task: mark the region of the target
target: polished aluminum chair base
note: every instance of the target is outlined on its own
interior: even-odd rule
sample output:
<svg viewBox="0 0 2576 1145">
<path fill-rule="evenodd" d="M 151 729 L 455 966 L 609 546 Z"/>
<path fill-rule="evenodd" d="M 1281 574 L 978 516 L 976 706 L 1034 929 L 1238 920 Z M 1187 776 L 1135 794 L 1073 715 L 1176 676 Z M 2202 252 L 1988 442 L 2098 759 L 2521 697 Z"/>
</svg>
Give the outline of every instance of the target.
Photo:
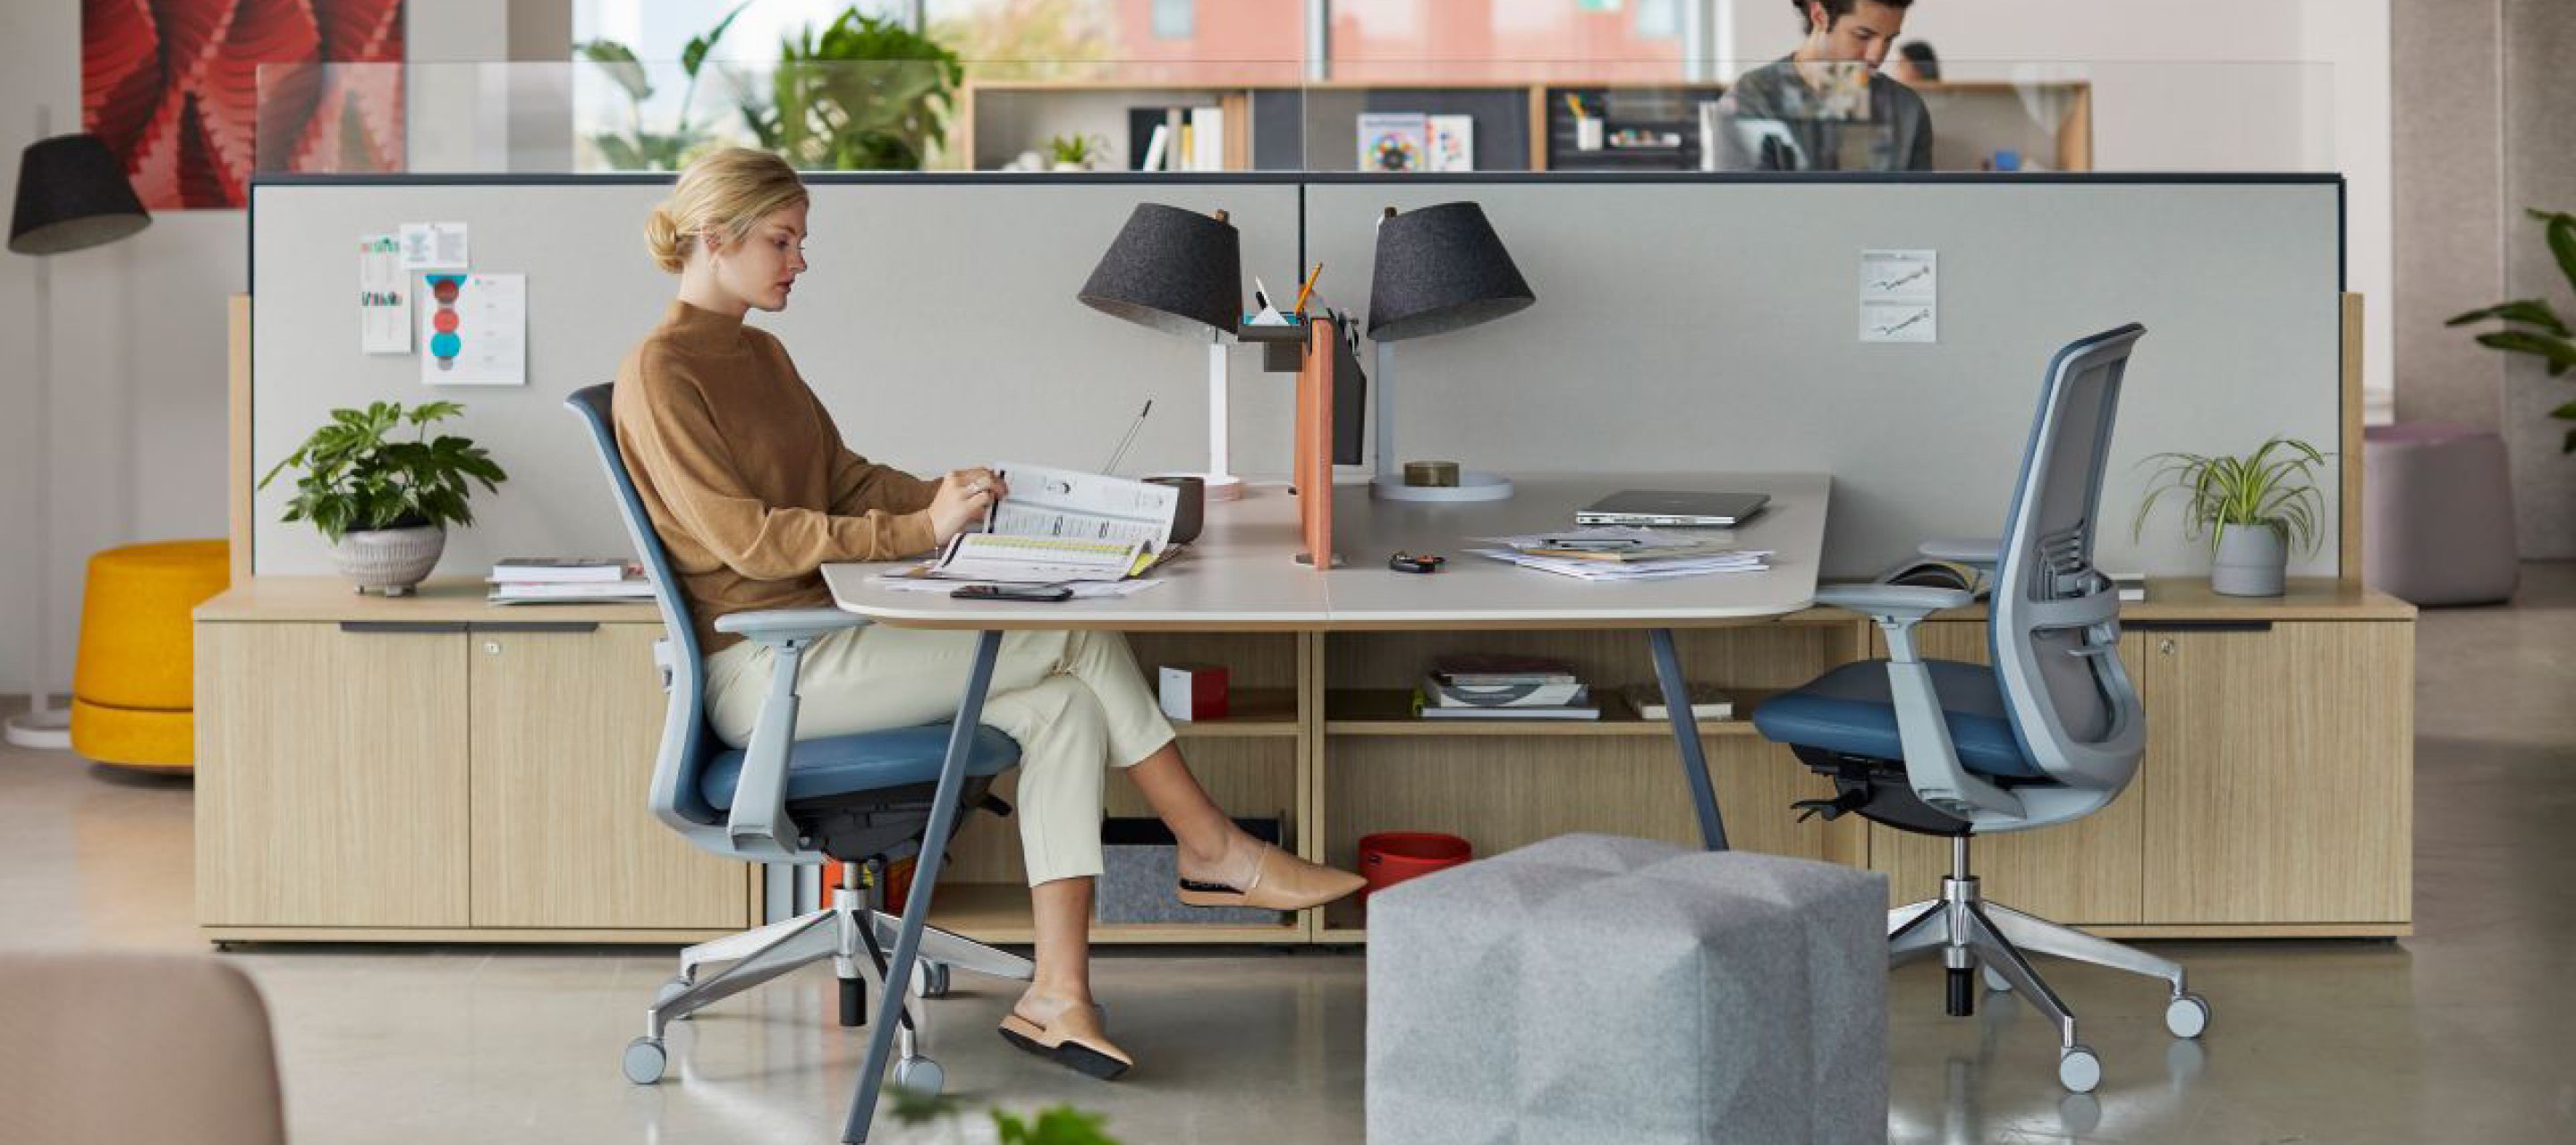
<svg viewBox="0 0 2576 1145">
<path fill-rule="evenodd" d="M 2058 1028 L 2061 1039 L 2060 1082 L 2070 1091 L 2087 1094 L 2099 1084 L 2102 1069 L 2097 1055 L 2078 1040 L 2076 1017 L 2031 965 L 2028 954 L 2045 954 L 2163 980 L 2171 989 L 2164 1019 L 2169 1032 L 2179 1038 L 2198 1038 L 2211 1013 L 2205 999 L 2187 992 L 2182 965 L 2003 906 L 1984 902 L 1968 861 L 1968 836 L 1953 837 L 1953 873 L 1943 879 L 1941 897 L 1889 910 L 1887 918 L 1891 966 L 1939 949 L 1947 972 L 1948 1012 L 1956 1017 L 1972 1014 L 1977 973 L 1982 968 L 1985 983 L 1994 990 L 2018 994 Z"/>
<path fill-rule="evenodd" d="M 668 1061 L 663 1039 L 668 1026 L 714 1003 L 829 958 L 841 988 L 840 1021 L 843 1026 L 863 1025 L 867 1011 L 863 971 L 886 988 L 887 952 L 900 930 L 901 919 L 866 905 L 859 864 L 843 864 L 844 878 L 827 908 L 686 948 L 680 955 L 680 968 L 647 1009 L 647 1033 L 627 1045 L 623 1070 L 630 1081 L 644 1085 L 660 1079 Z M 946 995 L 951 969 L 960 969 L 1006 980 L 1029 981 L 1035 969 L 1029 961 L 935 927 L 922 927 L 920 957 L 908 985 L 911 999 Z M 944 1070 L 918 1051 L 918 1035 L 911 1005 L 900 1009 L 893 1082 L 917 1093 L 939 1094 L 944 1086 Z M 883 886 L 882 864 L 866 864 L 867 884 Z M 730 963 L 702 976 L 701 967 Z"/>
</svg>

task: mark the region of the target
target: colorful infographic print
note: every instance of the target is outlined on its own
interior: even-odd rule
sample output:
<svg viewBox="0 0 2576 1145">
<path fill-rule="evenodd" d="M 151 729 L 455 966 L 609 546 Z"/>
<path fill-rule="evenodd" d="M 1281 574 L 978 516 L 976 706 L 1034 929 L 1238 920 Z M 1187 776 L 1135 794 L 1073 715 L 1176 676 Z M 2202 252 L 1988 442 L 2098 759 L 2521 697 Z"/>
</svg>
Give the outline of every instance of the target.
<svg viewBox="0 0 2576 1145">
<path fill-rule="evenodd" d="M 432 274 L 425 276 L 426 292 L 431 305 L 423 310 L 422 382 L 433 385 L 525 385 L 526 284 L 524 275 Z"/>
</svg>

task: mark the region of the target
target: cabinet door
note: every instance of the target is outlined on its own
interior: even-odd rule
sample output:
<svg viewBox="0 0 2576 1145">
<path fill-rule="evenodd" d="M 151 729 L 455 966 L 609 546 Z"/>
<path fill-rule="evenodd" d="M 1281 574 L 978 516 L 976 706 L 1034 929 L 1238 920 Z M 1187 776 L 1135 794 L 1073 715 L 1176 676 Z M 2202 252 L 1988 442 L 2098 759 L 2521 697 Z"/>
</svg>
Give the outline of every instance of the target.
<svg viewBox="0 0 2576 1145">
<path fill-rule="evenodd" d="M 652 624 L 604 624 L 587 631 L 475 631 L 470 638 L 472 715 L 473 925 L 480 927 L 619 928 L 739 928 L 751 924 L 749 878 L 744 864 L 697 850 L 656 819 L 648 809 L 648 789 L 659 745 L 666 704 L 651 649 L 662 628 Z"/>
<path fill-rule="evenodd" d="M 2148 918 L 2169 923 L 2400 923 L 2411 917 L 2413 625 L 2403 622 L 2303 622 L 2278 624 L 2269 632 L 2175 630 L 2139 634 L 2150 646 L 2140 678 L 2151 716 L 2145 807 L 2149 836 L 2146 888 Z"/>
<path fill-rule="evenodd" d="M 2152 768 L 2143 768 L 2130 787 L 2108 806 L 2081 820 L 2028 831 L 1976 835 L 1971 847 L 1971 865 L 1986 899 L 2069 925 L 2133 923 L 2143 919 L 2144 793 L 2161 780 Z M 1938 897 L 1940 880 L 1950 869 L 1950 840 L 1871 825 L 1871 866 L 1890 875 L 1891 893 L 1900 904 Z M 1927 622 L 1917 629 L 1919 654 L 1928 659 L 1991 663 L 1983 622 Z M 2119 647 L 2123 663 L 2136 676 L 2149 646 L 2137 635 L 2124 635 Z M 2147 706 L 2150 744 L 2165 731 L 2165 715 L 2149 696 Z"/>
<path fill-rule="evenodd" d="M 467 720 L 465 636 L 456 630 L 355 630 L 328 623 L 204 623 L 196 626 L 198 915 L 205 926 L 457 927 L 468 919 Z"/>
</svg>

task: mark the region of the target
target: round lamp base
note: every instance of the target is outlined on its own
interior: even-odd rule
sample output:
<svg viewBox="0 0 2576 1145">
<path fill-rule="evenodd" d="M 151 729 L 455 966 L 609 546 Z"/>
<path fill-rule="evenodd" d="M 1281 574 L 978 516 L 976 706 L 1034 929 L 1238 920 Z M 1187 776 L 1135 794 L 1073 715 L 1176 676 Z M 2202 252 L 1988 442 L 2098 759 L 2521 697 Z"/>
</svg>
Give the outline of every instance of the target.
<svg viewBox="0 0 2576 1145">
<path fill-rule="evenodd" d="M 1508 479 L 1489 473 L 1463 472 L 1457 486 L 1418 486 L 1404 484 L 1400 478 L 1389 476 L 1376 477 L 1371 483 L 1372 495 L 1381 500 L 1416 502 L 1475 502 L 1507 499 L 1512 496 L 1512 484 Z"/>
<path fill-rule="evenodd" d="M 1166 477 L 1192 477 L 1202 482 L 1204 501 L 1227 501 L 1239 499 L 1244 495 L 1246 484 L 1243 478 L 1237 475 L 1174 471 L 1146 475 L 1148 479 Z"/>
<path fill-rule="evenodd" d="M 0 730 L 0 736 L 13 746 L 41 750 L 67 750 L 71 749 L 70 716 L 68 710 L 52 709 L 47 711 L 26 713 L 10 717 L 5 722 L 5 730 Z"/>
</svg>

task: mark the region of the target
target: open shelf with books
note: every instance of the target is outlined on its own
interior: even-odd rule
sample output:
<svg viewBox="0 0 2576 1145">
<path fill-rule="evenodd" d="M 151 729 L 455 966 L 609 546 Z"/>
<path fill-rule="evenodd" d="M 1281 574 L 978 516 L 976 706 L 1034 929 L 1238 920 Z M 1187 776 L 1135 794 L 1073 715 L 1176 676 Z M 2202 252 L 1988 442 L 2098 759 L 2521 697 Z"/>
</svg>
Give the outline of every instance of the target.
<svg viewBox="0 0 2576 1145">
<path fill-rule="evenodd" d="M 1032 152 L 1045 159 L 1052 138 L 1081 138 L 1103 144 L 1095 169 L 1141 171 L 1157 123 L 1168 128 L 1165 170 L 1450 171 L 1700 171 L 1700 105 L 1723 97 L 1725 84 L 1623 80 L 1508 83 L 1391 78 L 1302 82 L 1271 78 L 1236 83 L 975 78 L 962 87 L 952 151 L 972 170 L 1003 170 Z M 1935 122 L 1935 169 L 1942 171 L 2010 170 L 2092 171 L 2092 85 L 2078 81 L 1956 82 L 1915 84 Z M 1586 150 L 1573 107 L 1603 120 L 1600 145 Z M 1185 148 L 1178 139 L 1186 126 L 1192 138 Z"/>
</svg>

